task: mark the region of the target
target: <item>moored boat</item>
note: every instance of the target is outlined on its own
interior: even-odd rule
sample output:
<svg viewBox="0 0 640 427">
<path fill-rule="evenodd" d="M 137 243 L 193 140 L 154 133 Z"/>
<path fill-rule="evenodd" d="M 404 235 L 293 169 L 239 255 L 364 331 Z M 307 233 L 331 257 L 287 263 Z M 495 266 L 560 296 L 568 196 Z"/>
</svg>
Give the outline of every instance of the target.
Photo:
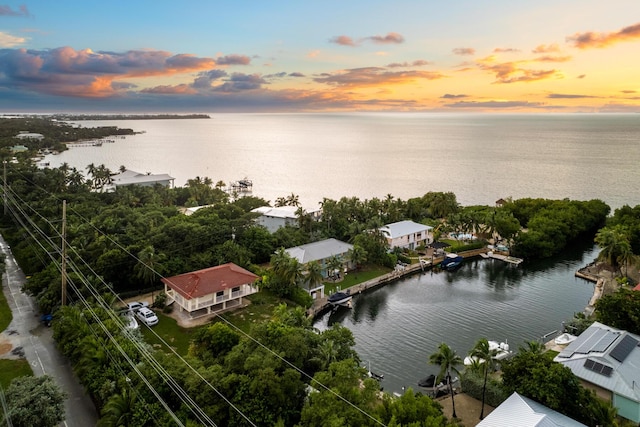
<svg viewBox="0 0 640 427">
<path fill-rule="evenodd" d="M 331 305 L 335 306 L 340 305 L 345 305 L 351 301 L 352 297 L 349 290 L 345 291 L 347 292 L 336 292 L 330 296 L 329 295 L 328 301 Z"/>
<path fill-rule="evenodd" d="M 577 339 L 577 336 L 567 333 L 563 333 L 554 339 L 555 344 L 560 345 L 566 345 L 572 342 L 576 339 Z"/>
<path fill-rule="evenodd" d="M 441 263 L 440 265 L 442 269 L 449 270 L 455 269 L 457 267 L 463 262 L 464 258 L 461 256 L 457 254 L 453 253 L 448 253 L 445 257 L 445 258 Z"/>
</svg>

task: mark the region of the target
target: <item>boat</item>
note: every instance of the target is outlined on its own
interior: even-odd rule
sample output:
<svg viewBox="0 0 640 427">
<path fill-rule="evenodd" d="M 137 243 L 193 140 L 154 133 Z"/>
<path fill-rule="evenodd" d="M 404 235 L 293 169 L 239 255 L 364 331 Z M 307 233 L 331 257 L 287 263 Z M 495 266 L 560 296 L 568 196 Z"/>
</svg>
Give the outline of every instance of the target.
<svg viewBox="0 0 640 427">
<path fill-rule="evenodd" d="M 554 339 L 555 344 L 560 345 L 566 345 L 572 342 L 577 339 L 577 336 L 567 333 L 563 333 Z"/>
<path fill-rule="evenodd" d="M 368 367 L 364 367 L 367 369 L 367 374 L 369 378 L 372 378 L 378 381 L 380 381 L 384 379 L 384 376 L 385 375 L 372 372 L 370 368 L 370 363 L 369 361 Z"/>
<path fill-rule="evenodd" d="M 463 262 L 464 258 L 461 256 L 457 254 L 453 253 L 448 253 L 443 260 L 440 265 L 442 269 L 449 270 L 455 269 L 457 267 Z"/>
<path fill-rule="evenodd" d="M 492 359 L 500 361 L 506 359 L 512 355 L 512 351 L 510 351 L 509 345 L 506 341 L 498 343 L 497 341 L 488 341 L 489 345 L 489 350 L 496 352 Z M 484 363 L 484 359 L 478 358 L 474 356 L 468 356 L 463 360 L 465 366 L 469 366 L 475 363 Z"/>
<path fill-rule="evenodd" d="M 431 375 L 418 381 L 418 385 L 421 387 L 433 387 L 435 384 L 436 376 L 432 374 Z"/>
<path fill-rule="evenodd" d="M 332 306 L 345 305 L 349 304 L 351 301 L 352 297 L 349 290 L 345 291 L 347 292 L 336 292 L 330 296 L 329 295 L 328 301 Z"/>
</svg>

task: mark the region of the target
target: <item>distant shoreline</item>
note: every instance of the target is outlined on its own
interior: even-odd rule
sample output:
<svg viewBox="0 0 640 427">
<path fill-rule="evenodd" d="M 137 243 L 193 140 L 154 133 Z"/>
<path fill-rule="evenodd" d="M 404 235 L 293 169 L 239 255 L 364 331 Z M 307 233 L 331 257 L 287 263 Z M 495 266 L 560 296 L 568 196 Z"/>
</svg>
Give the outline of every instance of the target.
<svg viewBox="0 0 640 427">
<path fill-rule="evenodd" d="M 67 121 L 101 120 L 146 120 L 169 119 L 210 119 L 211 117 L 206 114 L 186 114 L 182 115 L 178 114 L 57 114 L 50 117 L 58 120 Z"/>
</svg>

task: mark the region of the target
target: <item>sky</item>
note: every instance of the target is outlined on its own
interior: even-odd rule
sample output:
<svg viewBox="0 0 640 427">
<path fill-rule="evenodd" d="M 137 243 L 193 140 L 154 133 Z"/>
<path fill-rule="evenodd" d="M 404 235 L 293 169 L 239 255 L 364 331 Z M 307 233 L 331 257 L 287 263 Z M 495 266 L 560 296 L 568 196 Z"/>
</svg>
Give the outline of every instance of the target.
<svg viewBox="0 0 640 427">
<path fill-rule="evenodd" d="M 112 1 L 40 0 L 12 3 L 0 3 L 0 112 L 208 113 L 223 112 L 347 112 L 376 111 L 431 112 L 640 112 L 640 0 L 447 0 L 326 0 L 264 1 L 146 0 Z"/>
</svg>

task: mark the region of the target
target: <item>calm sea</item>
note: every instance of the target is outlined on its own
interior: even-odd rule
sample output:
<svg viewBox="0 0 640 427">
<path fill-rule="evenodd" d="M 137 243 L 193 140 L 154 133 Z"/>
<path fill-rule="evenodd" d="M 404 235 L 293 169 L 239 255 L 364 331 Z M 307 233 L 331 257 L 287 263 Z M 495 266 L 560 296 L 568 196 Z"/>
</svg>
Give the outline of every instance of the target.
<svg viewBox="0 0 640 427">
<path fill-rule="evenodd" d="M 115 171 L 122 165 L 139 172 L 170 173 L 179 187 L 197 175 L 227 182 L 247 177 L 254 181 L 254 194 L 271 201 L 295 192 L 306 209 L 313 209 L 323 198 L 358 197 L 362 199 L 390 195 L 407 200 L 430 191 L 453 191 L 462 205 L 492 204 L 499 198 L 535 197 L 578 200 L 601 199 L 615 209 L 625 204 L 640 205 L 640 166 L 640 115 L 491 115 L 407 114 L 227 114 L 213 115 L 211 120 L 169 120 L 82 122 L 83 126 L 115 125 L 146 132 L 97 147 L 75 148 L 46 159 L 55 167 L 65 162 L 83 171 L 89 163 L 102 164 Z M 597 250 L 590 241 L 569 248 L 557 258 L 540 262 L 526 262 L 516 269 L 498 261 L 466 261 L 458 271 L 419 274 L 354 298 L 354 308 L 325 315 L 315 323 L 321 330 L 338 321 L 353 330 L 358 353 L 374 372 L 384 373 L 384 389 L 399 392 L 404 387 L 417 388 L 417 380 L 437 370 L 426 362 L 440 342 L 447 342 L 463 357 L 480 337 L 511 343 L 512 348 L 560 328 L 562 321 L 583 310 L 593 292 L 593 285 L 574 276 L 575 271 L 598 256 Z"/>
<path fill-rule="evenodd" d="M 499 198 L 535 197 L 584 200 L 599 198 L 614 208 L 627 204 L 640 204 L 640 193 L 637 188 L 640 177 L 640 115 L 571 114 L 523 115 L 376 113 L 366 114 L 216 114 L 210 119 L 102 121 L 80 122 L 83 126 L 115 125 L 146 132 L 97 147 L 80 147 L 46 158 L 54 167 L 66 162 L 84 172 L 89 163 L 104 164 L 114 172 L 122 165 L 139 172 L 167 173 L 176 178 L 175 185 L 180 186 L 197 176 L 230 182 L 246 177 L 254 181 L 254 194 L 273 202 L 277 197 L 298 194 L 305 209 L 314 209 L 323 198 L 358 197 L 362 199 L 390 195 L 404 199 L 420 196 L 429 191 L 452 191 L 463 205 L 492 204 Z"/>
</svg>

